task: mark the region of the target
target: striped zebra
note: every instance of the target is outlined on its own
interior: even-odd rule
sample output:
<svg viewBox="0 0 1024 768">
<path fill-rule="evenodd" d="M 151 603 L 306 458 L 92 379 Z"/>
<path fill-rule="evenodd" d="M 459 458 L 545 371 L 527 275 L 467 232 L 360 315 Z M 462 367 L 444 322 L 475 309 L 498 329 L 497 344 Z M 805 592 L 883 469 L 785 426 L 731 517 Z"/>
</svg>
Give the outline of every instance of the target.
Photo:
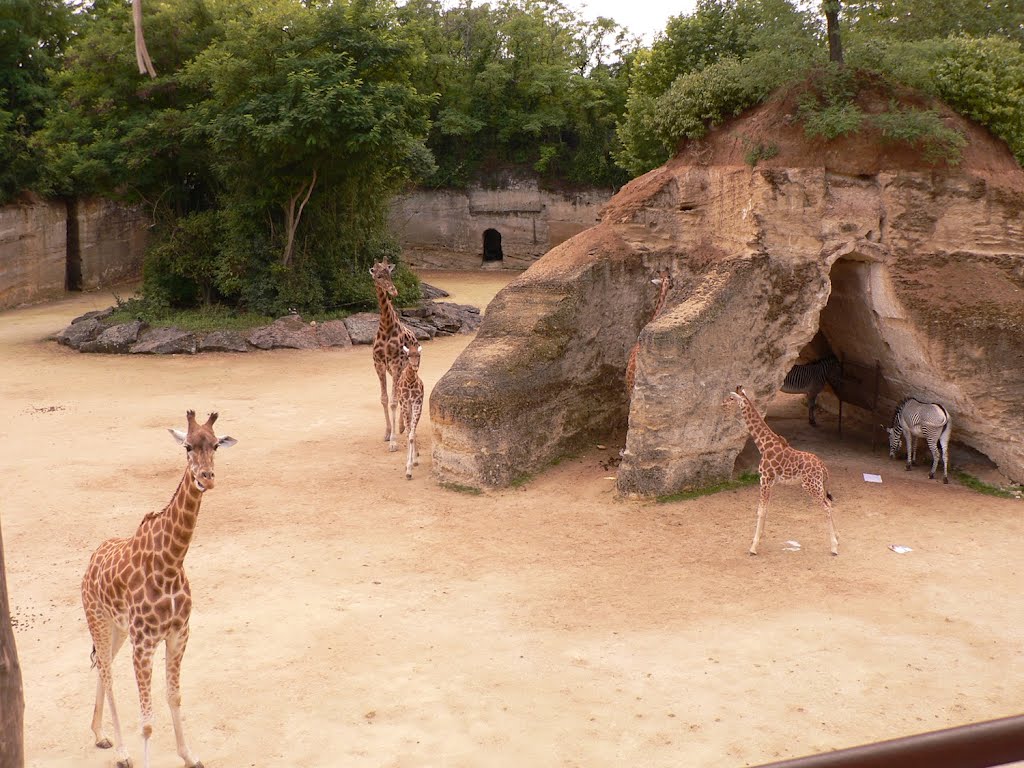
<svg viewBox="0 0 1024 768">
<path fill-rule="evenodd" d="M 838 395 L 841 376 L 840 364 L 835 355 L 829 355 L 810 363 L 794 365 L 786 376 L 781 389 L 784 393 L 806 395 L 808 399 L 808 419 L 810 425 L 817 426 L 814 415 L 816 398 L 828 383 Z"/>
<path fill-rule="evenodd" d="M 933 459 L 929 478 L 934 479 L 940 455 L 943 461 L 944 483 L 948 483 L 948 446 L 951 430 L 951 419 L 947 410 L 940 404 L 920 401 L 912 397 L 907 397 L 897 405 L 892 422 L 892 426 L 887 428 L 889 438 L 890 458 L 895 458 L 902 442 L 906 441 L 907 449 L 906 470 L 910 471 L 915 457 L 917 440 L 922 435 L 926 440 Z"/>
</svg>

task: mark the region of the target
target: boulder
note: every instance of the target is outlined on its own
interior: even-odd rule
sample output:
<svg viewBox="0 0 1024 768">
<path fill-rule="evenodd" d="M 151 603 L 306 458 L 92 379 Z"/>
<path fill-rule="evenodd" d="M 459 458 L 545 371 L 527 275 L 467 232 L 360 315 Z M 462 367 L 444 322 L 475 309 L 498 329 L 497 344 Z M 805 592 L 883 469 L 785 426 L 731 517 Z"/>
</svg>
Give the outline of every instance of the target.
<svg viewBox="0 0 1024 768">
<path fill-rule="evenodd" d="M 95 316 L 89 317 L 83 316 L 74 320 L 71 324 L 57 334 L 55 338 L 60 344 L 71 347 L 77 350 L 85 343 L 94 341 L 107 327 Z"/>
<path fill-rule="evenodd" d="M 127 323 L 117 324 L 107 327 L 95 339 L 84 342 L 77 348 L 82 352 L 117 353 L 126 353 L 139 339 L 139 335 L 147 325 L 143 321 L 135 320 Z"/>
<path fill-rule="evenodd" d="M 493 299 L 477 335 L 431 392 L 433 472 L 439 480 L 475 486 L 502 486 L 611 435 L 626 435 L 616 486 L 624 496 L 659 496 L 729 478 L 747 438 L 745 427 L 720 407 L 725 394 L 741 383 L 763 410 L 807 345 L 820 333 L 840 359 L 878 365 L 883 375 L 877 412 L 851 407 L 843 418 L 889 421 L 896 402 L 908 395 L 940 402 L 953 414 L 953 438 L 989 456 L 1009 480 L 1024 481 L 1024 377 L 1024 174 L 1005 145 L 980 128 L 945 109 L 943 119 L 969 138 L 960 166 L 938 168 L 868 136 L 829 144 L 808 141 L 784 102 L 772 102 L 731 124 L 661 167 L 629 183 L 604 207 L 600 224 L 551 250 Z M 674 285 L 662 315 L 650 322 L 657 291 L 649 279 L 663 266 L 673 271 Z M 778 143 L 778 156 L 752 167 L 743 161 L 743 146 L 758 138 Z M 626 393 L 623 376 L 630 349 L 640 338 L 635 389 Z"/>
<path fill-rule="evenodd" d="M 208 351 L 215 352 L 246 352 L 250 350 L 251 346 L 240 332 L 219 330 L 203 334 L 198 343 L 198 350 L 202 352 Z"/>
<path fill-rule="evenodd" d="M 379 313 L 362 312 L 356 313 L 344 318 L 344 323 L 348 331 L 353 344 L 371 344 L 376 334 L 379 323 Z"/>
<path fill-rule="evenodd" d="M 319 323 L 315 327 L 316 338 L 321 346 L 330 347 L 347 347 L 352 345 L 352 340 L 347 328 L 343 320 L 334 319 Z"/>
<path fill-rule="evenodd" d="M 289 315 L 276 320 L 270 325 L 256 329 L 249 333 L 247 340 L 254 346 L 260 349 L 284 348 L 301 349 L 313 349 L 320 346 L 315 329 L 309 325 L 299 315 Z"/>
<path fill-rule="evenodd" d="M 131 346 L 129 350 L 130 354 L 195 354 L 197 350 L 197 343 L 195 335 L 191 332 L 172 327 L 161 327 L 151 329 L 145 333 L 139 341 Z"/>
</svg>

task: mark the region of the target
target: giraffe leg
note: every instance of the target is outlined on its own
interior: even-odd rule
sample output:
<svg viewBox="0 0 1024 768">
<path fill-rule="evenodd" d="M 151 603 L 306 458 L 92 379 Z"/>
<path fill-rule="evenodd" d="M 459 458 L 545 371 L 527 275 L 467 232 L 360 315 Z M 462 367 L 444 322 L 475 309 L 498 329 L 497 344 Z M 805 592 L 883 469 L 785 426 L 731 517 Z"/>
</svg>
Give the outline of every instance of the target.
<svg viewBox="0 0 1024 768">
<path fill-rule="evenodd" d="M 421 405 L 414 402 L 409 406 L 409 430 L 406 475 L 407 479 L 412 479 L 412 467 L 418 465 L 418 449 L 416 441 L 416 430 L 420 416 L 420 411 Z"/>
<path fill-rule="evenodd" d="M 398 388 L 399 371 L 396 370 L 392 372 L 392 387 L 390 408 L 391 410 L 391 421 L 388 423 L 398 424 L 398 407 L 399 403 Z M 390 431 L 389 450 L 391 452 L 397 451 L 396 430 Z"/>
<path fill-rule="evenodd" d="M 112 690 L 112 661 L 126 639 L 126 634 L 110 620 L 89 617 L 90 630 L 95 644 L 95 656 L 98 672 L 96 697 L 92 725 L 97 747 L 104 749 L 114 747 L 118 758 L 118 765 L 123 768 L 132 765 L 124 742 Z M 104 698 L 108 701 L 114 732 L 114 744 L 104 735 L 102 726 Z"/>
<path fill-rule="evenodd" d="M 386 428 L 384 438 L 385 442 L 392 440 L 392 422 L 389 407 L 387 383 L 387 366 L 383 360 L 374 359 L 374 366 L 379 379 L 381 395 L 380 399 L 384 412 L 386 423 Z"/>
<path fill-rule="evenodd" d="M 830 540 L 830 550 L 832 555 L 838 556 L 838 540 L 834 524 L 832 513 L 832 501 L 827 492 L 823 492 L 822 502 L 825 510 L 826 519 L 828 527 Z"/>
<path fill-rule="evenodd" d="M 151 694 L 152 668 L 153 657 L 156 645 L 154 641 L 137 631 L 132 630 L 133 660 L 139 694 L 143 743 L 143 768 L 150 768 L 149 746 L 153 727 L 153 711 Z"/>
<path fill-rule="evenodd" d="M 766 481 L 765 476 L 762 474 L 759 503 L 757 513 L 757 518 L 754 536 L 749 552 L 750 555 L 757 555 L 757 550 L 761 536 L 763 531 L 764 521 L 771 495 L 771 480 Z"/>
<path fill-rule="evenodd" d="M 202 764 L 193 754 L 186 743 L 181 722 L 180 709 L 181 700 L 180 689 L 180 669 L 189 634 L 187 624 L 180 633 L 169 635 L 166 642 L 166 663 L 167 697 L 174 729 L 178 754 L 184 761 L 187 768 L 203 768 Z"/>
<path fill-rule="evenodd" d="M 805 477 L 802 486 L 812 497 L 821 503 L 824 508 L 830 541 L 830 550 L 832 555 L 838 555 L 838 540 L 835 529 L 832 514 L 832 499 L 826 490 L 823 476 L 819 475 L 815 477 Z"/>
</svg>

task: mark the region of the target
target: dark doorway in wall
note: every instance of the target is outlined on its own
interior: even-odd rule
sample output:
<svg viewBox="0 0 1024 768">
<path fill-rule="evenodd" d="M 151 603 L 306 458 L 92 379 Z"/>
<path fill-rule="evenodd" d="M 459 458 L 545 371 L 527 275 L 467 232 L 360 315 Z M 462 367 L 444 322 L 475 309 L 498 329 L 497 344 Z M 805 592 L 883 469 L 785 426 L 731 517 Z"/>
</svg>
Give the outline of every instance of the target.
<svg viewBox="0 0 1024 768">
<path fill-rule="evenodd" d="M 492 227 L 483 231 L 483 262 L 501 261 L 503 257 L 500 232 Z"/>
<path fill-rule="evenodd" d="M 67 202 L 66 225 L 66 252 L 65 291 L 80 291 L 82 287 L 82 268 L 80 242 L 77 211 L 77 202 L 73 199 Z"/>
</svg>

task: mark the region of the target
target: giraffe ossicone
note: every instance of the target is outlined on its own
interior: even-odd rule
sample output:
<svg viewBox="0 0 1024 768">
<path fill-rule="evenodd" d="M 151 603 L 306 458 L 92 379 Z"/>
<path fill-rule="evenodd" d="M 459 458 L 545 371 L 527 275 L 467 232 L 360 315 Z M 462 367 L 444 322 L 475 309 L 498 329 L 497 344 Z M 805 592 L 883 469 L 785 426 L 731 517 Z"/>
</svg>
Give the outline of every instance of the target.
<svg viewBox="0 0 1024 768">
<path fill-rule="evenodd" d="M 218 448 L 234 446 L 238 441 L 228 436 L 218 438 L 212 430 L 218 413 L 210 413 L 205 423 L 200 424 L 191 409 L 186 414 L 187 430 L 168 429 L 176 441 L 186 449 L 186 470 L 171 500 L 161 511 L 145 514 L 133 537 L 108 539 L 93 552 L 81 584 L 82 601 L 93 643 L 92 661 L 99 670 L 92 724 L 96 746 L 115 749 L 118 768 L 130 768 L 132 763 L 123 739 L 112 688 L 112 661 L 125 640 L 130 640 L 141 711 L 144 768 L 150 767 L 149 747 L 153 718 L 151 691 L 153 656 L 161 641 L 166 645 L 167 696 L 179 755 L 188 768 L 203 768 L 186 743 L 181 722 L 180 667 L 190 633 L 191 591 L 183 565 L 194 531 L 204 494 L 215 487 L 214 454 Z M 103 732 L 104 699 L 108 704 L 114 731 L 114 743 Z"/>
<path fill-rule="evenodd" d="M 830 541 L 830 550 L 833 555 L 838 555 L 838 541 L 832 516 L 832 497 L 826 489 L 828 471 L 823 461 L 814 454 L 792 448 L 785 439 L 771 430 L 740 384 L 722 402 L 725 407 L 739 407 L 739 412 L 761 455 L 758 469 L 760 476 L 760 493 L 754 537 L 749 552 L 756 556 L 773 487 L 779 483 L 800 482 L 805 491 L 821 504 L 825 513 Z"/>
</svg>

